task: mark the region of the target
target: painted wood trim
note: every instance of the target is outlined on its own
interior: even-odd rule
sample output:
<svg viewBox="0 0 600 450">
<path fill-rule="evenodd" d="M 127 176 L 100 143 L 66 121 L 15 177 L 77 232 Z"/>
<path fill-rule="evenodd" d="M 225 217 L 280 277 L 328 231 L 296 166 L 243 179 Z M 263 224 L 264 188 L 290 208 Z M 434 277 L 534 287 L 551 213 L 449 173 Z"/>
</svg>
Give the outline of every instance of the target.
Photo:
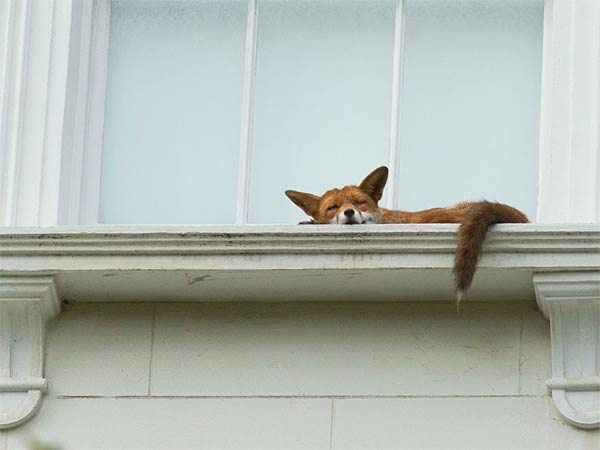
<svg viewBox="0 0 600 450">
<path fill-rule="evenodd" d="M 2 84 L 0 92 L 0 224 L 4 226 L 17 225 L 15 220 L 19 187 L 18 178 L 23 129 L 23 117 L 25 105 L 27 60 L 30 37 L 31 6 L 29 0 L 12 0 L 3 3 L 3 12 L 6 16 L 2 21 L 7 25 L 3 36 L 2 59 L 4 63 L 0 68 L 2 72 Z"/>
<path fill-rule="evenodd" d="M 73 6 L 73 24 L 70 45 L 69 76 L 65 112 L 65 141 L 63 161 L 64 174 L 61 184 L 61 212 L 58 224 L 97 224 L 98 220 L 105 104 L 110 15 L 110 0 L 94 0 L 90 2 L 76 2 Z"/>
<path fill-rule="evenodd" d="M 396 0 L 394 42 L 393 71 L 390 134 L 390 142 L 388 164 L 389 169 L 387 207 L 389 209 L 398 209 L 398 180 L 400 144 L 401 115 L 403 83 L 403 73 L 404 59 L 405 9 L 404 0 Z"/>
<path fill-rule="evenodd" d="M 173 270 L 197 269 L 208 270 L 314 269 L 381 268 L 451 268 L 458 226 L 407 224 L 403 225 L 367 225 L 359 227 L 315 226 L 192 226 L 185 227 L 119 226 L 99 226 L 87 228 L 6 228 L 0 230 L 0 256 L 3 262 L 0 273 L 27 273 L 43 271 L 115 269 L 120 270 L 153 270 L 167 267 Z M 526 269 L 538 272 L 564 270 L 600 270 L 600 224 L 576 225 L 559 225 L 507 224 L 495 226 L 488 236 L 479 268 L 492 269 Z"/>
<path fill-rule="evenodd" d="M 0 57 L 6 64 L 2 69 L 0 92 L 0 222 L 3 226 L 44 225 L 57 225 L 60 205 L 60 179 L 64 176 L 62 158 L 65 95 L 68 75 L 69 42 L 71 34 L 71 3 L 58 0 L 49 0 L 45 2 L 10 0 L 0 10 L 5 15 L 0 21 L 7 24 L 1 42 Z"/>
<path fill-rule="evenodd" d="M 65 143 L 64 131 L 66 127 L 64 114 L 68 75 L 68 64 L 70 53 L 68 44 L 71 40 L 72 12 L 72 5 L 68 2 L 55 0 L 52 4 L 52 16 L 50 26 L 50 46 L 48 64 L 48 75 L 46 91 L 46 104 L 44 109 L 41 175 L 38 192 L 32 194 L 38 199 L 37 223 L 43 226 L 58 224 L 62 200 L 60 193 L 60 185 L 63 175 L 63 147 Z"/>
<path fill-rule="evenodd" d="M 4 226 L 45 226 L 69 223 L 97 223 L 100 173 L 100 160 L 103 128 L 109 8 L 110 0 L 95 0 L 91 2 L 11 0 L 1 4 L 0 11 L 0 24 L 5 24 L 0 33 L 0 130 L 0 224 Z"/>
<path fill-rule="evenodd" d="M 60 310 L 59 298 L 53 277 L 12 277 L 0 276 L 0 361 L 3 368 L 0 380 L 0 398 L 18 393 L 23 393 L 22 401 L 13 408 L 0 407 L 0 430 L 13 428 L 24 423 L 36 414 L 40 407 L 43 395 L 47 390 L 47 382 L 43 376 L 43 361 L 45 346 L 44 334 L 47 321 L 56 316 Z M 24 372 L 15 373 L 11 365 L 11 359 L 16 357 L 14 353 L 18 349 L 24 349 L 30 357 L 16 356 L 19 361 L 29 361 L 29 365 Z M 26 345 L 13 346 L 13 329 L 18 326 L 23 336 L 22 328 L 28 328 Z M 0 402 L 0 405 L 10 405 L 12 402 Z"/>
<path fill-rule="evenodd" d="M 109 41 L 110 11 L 111 4 L 110 0 L 95 0 L 93 12 L 90 59 L 90 85 L 88 89 L 88 115 L 84 145 L 85 157 L 83 161 L 83 180 L 78 221 L 68 223 L 79 223 L 85 225 L 97 224 L 99 211 L 102 155 L 105 112 L 105 100 L 106 96 Z"/>
<path fill-rule="evenodd" d="M 544 53 L 542 84 L 542 98 L 539 167 L 537 221 L 541 223 L 592 222 L 600 221 L 600 75 L 600 2 L 593 0 L 547 0 L 545 12 Z"/>
<path fill-rule="evenodd" d="M 553 70 L 553 51 L 552 44 L 554 0 L 545 0 L 544 7 L 542 50 L 541 96 L 540 113 L 539 147 L 538 158 L 538 186 L 536 216 L 536 221 L 543 222 L 544 215 L 548 213 L 544 212 L 543 200 L 548 197 L 548 193 L 541 186 L 547 186 L 549 181 L 545 179 L 548 174 L 545 158 L 548 157 L 550 146 L 552 139 L 552 114 L 553 106 L 552 102 L 553 80 L 552 72 Z"/>
<path fill-rule="evenodd" d="M 547 385 L 551 391 L 556 408 L 567 422 L 582 428 L 600 428 L 600 402 L 597 401 L 600 395 L 600 328 L 600 272 L 583 272 L 535 274 L 533 278 L 538 304 L 550 321 L 551 331 L 552 366 L 553 378 L 547 381 Z"/>
<path fill-rule="evenodd" d="M 240 144 L 236 212 L 236 224 L 246 224 L 248 220 L 248 209 L 252 143 L 253 125 L 254 92 L 256 71 L 258 28 L 259 0 L 248 0 L 247 21 L 245 48 L 245 58 L 242 101 Z"/>
</svg>

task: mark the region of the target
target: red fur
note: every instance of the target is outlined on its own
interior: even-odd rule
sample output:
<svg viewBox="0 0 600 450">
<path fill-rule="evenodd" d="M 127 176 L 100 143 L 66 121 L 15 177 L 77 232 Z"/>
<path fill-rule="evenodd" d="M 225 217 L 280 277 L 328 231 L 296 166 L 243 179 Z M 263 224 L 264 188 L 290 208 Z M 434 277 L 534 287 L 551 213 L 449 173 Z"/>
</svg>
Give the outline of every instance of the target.
<svg viewBox="0 0 600 450">
<path fill-rule="evenodd" d="M 436 208 L 415 212 L 396 211 L 379 208 L 377 204 L 382 195 L 388 174 L 387 167 L 380 167 L 367 176 L 359 186 L 347 186 L 341 189 L 332 189 L 320 197 L 295 191 L 286 191 L 286 195 L 297 205 L 313 218 L 312 223 L 329 224 L 341 212 L 351 207 L 358 212 L 374 214 L 380 223 L 460 223 L 457 239 L 454 268 L 455 288 L 459 296 L 471 286 L 489 226 L 498 223 L 524 223 L 529 222 L 524 213 L 510 206 L 500 203 L 485 201 L 460 203 L 448 208 Z"/>
</svg>

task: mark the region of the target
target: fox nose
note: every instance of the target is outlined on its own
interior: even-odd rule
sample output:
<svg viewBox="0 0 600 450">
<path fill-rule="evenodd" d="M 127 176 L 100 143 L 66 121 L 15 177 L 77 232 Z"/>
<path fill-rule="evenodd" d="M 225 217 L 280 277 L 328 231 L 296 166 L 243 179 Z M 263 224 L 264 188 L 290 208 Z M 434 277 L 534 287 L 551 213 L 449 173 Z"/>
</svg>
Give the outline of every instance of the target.
<svg viewBox="0 0 600 450">
<path fill-rule="evenodd" d="M 353 209 L 349 208 L 344 211 L 344 215 L 347 217 L 351 217 L 354 216 L 355 212 Z"/>
</svg>

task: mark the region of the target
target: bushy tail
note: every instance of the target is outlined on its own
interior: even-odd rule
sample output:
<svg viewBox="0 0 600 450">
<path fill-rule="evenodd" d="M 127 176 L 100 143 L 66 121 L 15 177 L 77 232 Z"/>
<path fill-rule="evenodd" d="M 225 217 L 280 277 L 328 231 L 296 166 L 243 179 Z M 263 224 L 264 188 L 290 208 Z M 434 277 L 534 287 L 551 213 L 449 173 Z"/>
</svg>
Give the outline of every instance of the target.
<svg viewBox="0 0 600 450">
<path fill-rule="evenodd" d="M 482 201 L 473 204 L 466 212 L 458 232 L 454 270 L 456 294 L 458 302 L 463 294 L 471 285 L 481 252 L 484 240 L 490 225 L 498 223 L 524 223 L 529 222 L 526 216 L 517 209 L 501 203 Z"/>
</svg>

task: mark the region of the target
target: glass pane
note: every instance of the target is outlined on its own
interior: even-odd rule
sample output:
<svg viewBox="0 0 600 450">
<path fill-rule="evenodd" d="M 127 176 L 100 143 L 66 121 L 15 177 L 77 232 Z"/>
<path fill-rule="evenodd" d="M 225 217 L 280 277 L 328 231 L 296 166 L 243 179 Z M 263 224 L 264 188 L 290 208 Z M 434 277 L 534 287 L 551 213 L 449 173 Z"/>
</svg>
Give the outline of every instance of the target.
<svg viewBox="0 0 600 450">
<path fill-rule="evenodd" d="M 358 182 L 374 168 L 387 163 L 389 147 L 395 0 L 357 1 L 335 0 L 306 1 L 261 0 L 259 9 L 257 62 L 255 92 L 253 145 L 251 165 L 249 219 L 251 223 L 294 223 L 305 218 L 304 214 L 285 197 L 284 190 L 293 189 L 320 194 L 328 188 Z"/>
<path fill-rule="evenodd" d="M 531 219 L 535 218 L 536 205 L 542 49 L 543 0 L 406 0 L 404 80 L 399 177 L 399 209 L 415 210 L 451 204 L 464 200 L 490 199 L 511 204 L 523 210 Z"/>
<path fill-rule="evenodd" d="M 113 0 L 111 5 L 110 37 L 100 205 L 100 223 L 233 223 L 235 210 L 246 14 L 246 1 L 229 1 Z"/>
</svg>

